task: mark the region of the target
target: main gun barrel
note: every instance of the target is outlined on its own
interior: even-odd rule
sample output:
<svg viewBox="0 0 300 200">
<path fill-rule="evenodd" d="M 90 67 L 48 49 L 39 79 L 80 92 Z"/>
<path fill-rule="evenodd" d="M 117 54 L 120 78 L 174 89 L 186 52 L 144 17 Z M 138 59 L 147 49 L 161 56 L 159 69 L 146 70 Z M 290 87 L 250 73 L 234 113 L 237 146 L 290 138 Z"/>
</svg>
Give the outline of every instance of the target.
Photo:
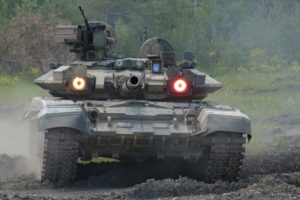
<svg viewBox="0 0 300 200">
<path fill-rule="evenodd" d="M 141 78 L 137 76 L 133 75 L 129 77 L 123 84 L 121 88 L 122 89 L 122 93 L 128 95 L 129 95 L 135 90 L 139 88 L 141 84 Z"/>
</svg>

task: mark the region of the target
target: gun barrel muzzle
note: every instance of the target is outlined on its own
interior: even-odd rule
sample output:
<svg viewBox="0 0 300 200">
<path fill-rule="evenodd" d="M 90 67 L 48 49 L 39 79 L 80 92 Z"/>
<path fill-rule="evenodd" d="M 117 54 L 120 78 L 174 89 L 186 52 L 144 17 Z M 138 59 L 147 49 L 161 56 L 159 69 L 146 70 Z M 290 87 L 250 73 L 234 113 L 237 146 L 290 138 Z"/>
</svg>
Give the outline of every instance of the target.
<svg viewBox="0 0 300 200">
<path fill-rule="evenodd" d="M 122 93 L 126 95 L 131 95 L 134 90 L 138 89 L 141 84 L 141 80 L 140 77 L 133 75 L 131 76 L 126 80 L 122 86 Z"/>
<path fill-rule="evenodd" d="M 130 76 L 128 79 L 127 78 L 126 85 L 128 89 L 133 89 L 137 88 L 140 84 L 141 82 L 139 77 L 132 75 L 134 76 Z"/>
</svg>

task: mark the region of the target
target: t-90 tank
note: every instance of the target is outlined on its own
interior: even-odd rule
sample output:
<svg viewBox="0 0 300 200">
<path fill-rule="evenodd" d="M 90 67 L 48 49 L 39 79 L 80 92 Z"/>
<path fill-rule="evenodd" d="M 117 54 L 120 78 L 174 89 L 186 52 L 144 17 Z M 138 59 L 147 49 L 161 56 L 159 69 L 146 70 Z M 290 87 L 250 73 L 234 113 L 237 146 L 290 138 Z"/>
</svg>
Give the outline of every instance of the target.
<svg viewBox="0 0 300 200">
<path fill-rule="evenodd" d="M 222 86 L 218 81 L 197 69 L 191 53 L 186 53 L 184 61 L 180 63 L 176 61 L 174 49 L 167 40 L 159 38 L 153 38 L 146 40 L 139 50 L 139 58 L 124 58 L 112 52 L 115 41 L 115 35 L 111 27 L 104 23 L 93 21 L 88 22 L 84 16 L 85 23 L 77 26 L 63 26 L 57 27 L 56 40 L 71 47 L 70 51 L 75 53 L 77 57 L 76 61 L 67 65 L 51 65 L 52 70 L 36 79 L 35 83 L 44 89 L 49 91 L 53 97 L 36 97 L 32 99 L 31 108 L 27 116 L 36 127 L 32 129 L 32 150 L 38 152 L 42 167 L 41 180 L 52 182 L 66 182 L 74 180 L 76 175 L 76 167 L 79 160 L 87 161 L 94 157 L 100 157 L 121 162 L 141 162 L 149 160 L 180 160 L 188 164 L 188 175 L 192 178 L 203 178 L 207 182 L 213 182 L 220 179 L 227 181 L 234 181 L 238 180 L 244 155 L 246 138 L 251 138 L 250 119 L 238 110 L 225 106 L 201 100 L 209 94 L 219 90 Z"/>
</svg>

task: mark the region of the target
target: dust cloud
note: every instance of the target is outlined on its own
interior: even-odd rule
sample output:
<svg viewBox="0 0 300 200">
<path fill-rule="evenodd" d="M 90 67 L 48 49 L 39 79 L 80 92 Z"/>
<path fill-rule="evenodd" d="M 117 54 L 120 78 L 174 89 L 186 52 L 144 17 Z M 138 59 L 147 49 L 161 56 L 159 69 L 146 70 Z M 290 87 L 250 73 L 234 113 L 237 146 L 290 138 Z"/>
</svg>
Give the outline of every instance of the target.
<svg viewBox="0 0 300 200">
<path fill-rule="evenodd" d="M 26 111 L 26 104 L 22 104 L 13 106 L 6 107 L 0 107 L 0 178 L 15 178 L 19 177 L 23 175 L 33 174 L 38 169 L 35 165 L 29 161 L 31 156 L 29 153 L 30 142 L 29 141 L 29 125 L 28 121 L 24 120 L 24 115 Z"/>
<path fill-rule="evenodd" d="M 26 111 L 25 105 L 18 105 L 14 106 L 0 108 L 0 154 L 17 155 L 22 155 L 28 157 L 29 155 L 29 126 L 27 121 L 23 119 L 23 117 Z"/>
</svg>

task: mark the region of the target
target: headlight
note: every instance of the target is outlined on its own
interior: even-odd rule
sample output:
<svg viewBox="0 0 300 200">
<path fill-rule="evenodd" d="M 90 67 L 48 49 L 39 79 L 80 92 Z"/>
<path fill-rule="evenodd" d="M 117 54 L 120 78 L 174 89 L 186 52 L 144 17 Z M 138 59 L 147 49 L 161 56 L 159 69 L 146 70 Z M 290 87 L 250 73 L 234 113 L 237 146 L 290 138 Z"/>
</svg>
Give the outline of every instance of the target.
<svg viewBox="0 0 300 200">
<path fill-rule="evenodd" d="M 91 77 L 90 77 L 86 75 L 75 75 L 70 77 L 68 83 L 68 89 L 70 92 L 79 93 L 86 93 L 90 92 L 91 86 Z"/>
<path fill-rule="evenodd" d="M 85 78 L 81 77 L 75 77 L 72 81 L 72 88 L 77 91 L 82 91 L 86 89 L 86 82 Z"/>
<path fill-rule="evenodd" d="M 190 85 L 188 81 L 186 79 L 182 78 L 177 78 L 170 82 L 172 83 L 170 85 L 171 89 L 170 87 L 171 92 L 178 94 L 185 94 L 189 92 L 190 90 Z"/>
</svg>

